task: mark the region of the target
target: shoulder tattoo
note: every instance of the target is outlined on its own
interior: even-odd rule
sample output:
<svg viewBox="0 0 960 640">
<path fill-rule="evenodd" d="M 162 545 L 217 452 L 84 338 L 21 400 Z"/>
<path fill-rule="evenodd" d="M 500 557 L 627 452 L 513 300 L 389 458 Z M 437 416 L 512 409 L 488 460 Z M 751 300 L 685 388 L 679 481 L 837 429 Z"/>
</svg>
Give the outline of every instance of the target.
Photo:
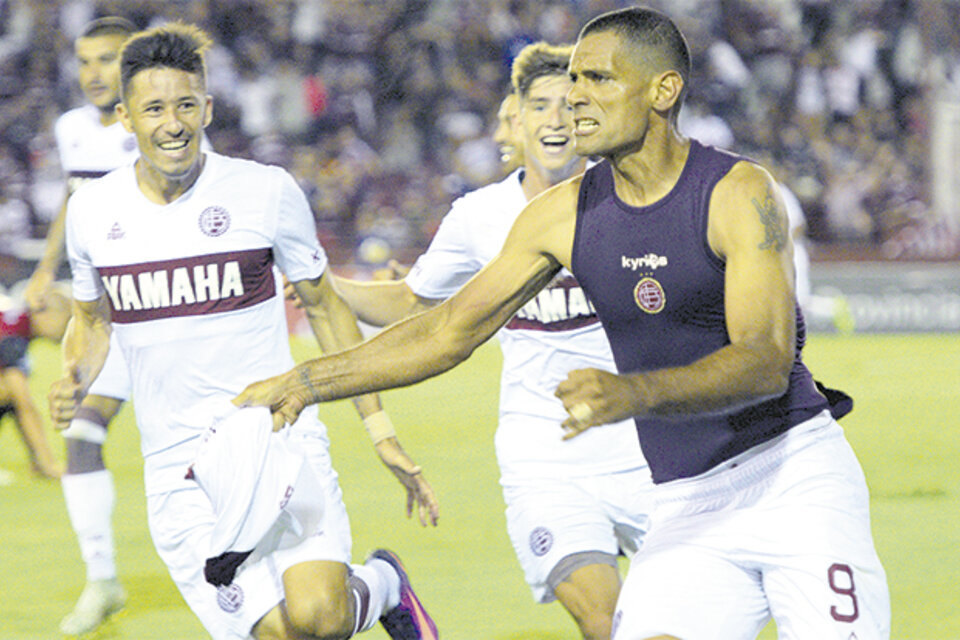
<svg viewBox="0 0 960 640">
<path fill-rule="evenodd" d="M 765 240 L 757 247 L 762 250 L 771 249 L 779 253 L 786 247 L 788 231 L 785 218 L 778 209 L 775 199 L 768 186 L 766 194 L 762 202 L 755 198 L 751 200 L 759 216 L 765 232 Z"/>
</svg>

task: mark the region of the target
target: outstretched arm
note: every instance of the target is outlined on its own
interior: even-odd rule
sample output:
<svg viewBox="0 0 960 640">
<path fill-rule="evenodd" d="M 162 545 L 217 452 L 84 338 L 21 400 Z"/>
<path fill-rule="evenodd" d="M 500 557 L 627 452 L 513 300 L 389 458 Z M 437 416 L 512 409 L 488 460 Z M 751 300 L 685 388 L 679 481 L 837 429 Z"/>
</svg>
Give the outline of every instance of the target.
<svg viewBox="0 0 960 640">
<path fill-rule="evenodd" d="M 429 522 L 436 526 L 439 515 L 439 507 L 432 488 L 424 478 L 420 467 L 413 462 L 402 448 L 396 436 L 391 422 L 376 394 L 367 394 L 355 399 L 355 404 L 365 424 L 380 458 L 404 486 L 407 492 L 407 515 L 411 516 L 416 503 L 420 522 L 425 525 Z M 294 282 L 293 286 L 302 303 L 312 330 L 322 350 L 327 353 L 335 353 L 360 342 L 362 337 L 353 314 L 334 287 L 332 276 L 328 269 L 319 279 Z"/>
<path fill-rule="evenodd" d="M 792 251 L 785 208 L 777 186 L 769 174 L 755 164 L 739 163 L 715 188 L 709 208 L 708 241 L 715 253 L 725 260 L 725 317 L 730 344 L 687 366 L 619 376 L 593 370 L 574 371 L 556 390 L 572 417 L 563 423 L 570 438 L 588 427 L 636 416 L 680 417 L 693 414 L 730 412 L 782 395 L 786 391 L 795 355 L 795 309 L 793 282 Z"/>
<path fill-rule="evenodd" d="M 343 352 L 301 364 L 286 374 L 250 386 L 234 401 L 240 405 L 268 405 L 290 423 L 306 405 L 411 384 L 446 371 L 464 360 L 499 328 L 526 302 L 542 289 L 569 259 L 575 219 L 577 184 L 564 183 L 531 202 L 517 220 L 500 254 L 444 303 L 391 326 L 366 342 Z"/>
<path fill-rule="evenodd" d="M 335 277 L 336 288 L 343 298 L 360 320 L 374 326 L 383 327 L 430 308 L 440 301 L 421 297 L 415 294 L 403 280 L 384 280 L 364 281 Z"/>
<path fill-rule="evenodd" d="M 559 266 L 544 256 L 521 271 L 515 260 L 497 259 L 492 262 L 454 296 L 438 306 L 393 325 L 364 343 L 343 352 L 302 363 L 286 374 L 250 386 L 234 401 L 242 406 L 268 405 L 287 422 L 293 422 L 306 405 L 408 385 L 442 373 L 466 359 L 474 349 L 485 341 L 552 278 Z"/>
</svg>

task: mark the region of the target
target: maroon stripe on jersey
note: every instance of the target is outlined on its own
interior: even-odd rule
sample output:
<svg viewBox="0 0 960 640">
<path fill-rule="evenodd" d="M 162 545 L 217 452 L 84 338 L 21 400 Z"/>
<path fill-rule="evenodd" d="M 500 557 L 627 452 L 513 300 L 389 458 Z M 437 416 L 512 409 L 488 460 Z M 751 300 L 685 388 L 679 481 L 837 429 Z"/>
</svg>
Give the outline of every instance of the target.
<svg viewBox="0 0 960 640">
<path fill-rule="evenodd" d="M 271 248 L 260 248 L 249 250 L 187 257 L 171 260 L 97 268 L 111 303 L 113 323 L 127 324 L 164 318 L 181 317 L 227 312 L 249 307 L 269 299 L 277 293 L 272 272 L 273 256 Z"/>
<path fill-rule="evenodd" d="M 592 325 L 599 322 L 594 309 L 579 284 L 573 276 L 567 276 L 555 280 L 519 310 L 505 325 L 506 329 L 557 332 L 568 331 Z"/>
<path fill-rule="evenodd" d="M 86 180 L 98 178 L 104 176 L 109 171 L 100 170 L 96 171 L 70 171 L 67 178 L 88 179 Z"/>
</svg>

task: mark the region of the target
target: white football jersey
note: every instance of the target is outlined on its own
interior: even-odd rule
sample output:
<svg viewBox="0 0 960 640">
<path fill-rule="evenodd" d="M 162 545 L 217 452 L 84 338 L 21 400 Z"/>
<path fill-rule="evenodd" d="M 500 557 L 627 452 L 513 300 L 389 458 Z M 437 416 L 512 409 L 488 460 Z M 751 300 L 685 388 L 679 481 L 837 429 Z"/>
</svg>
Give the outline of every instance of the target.
<svg viewBox="0 0 960 640">
<path fill-rule="evenodd" d="M 105 175 L 108 172 L 127 164 L 131 164 L 140 156 L 135 137 L 132 133 L 127 132 L 119 121 L 109 126 L 103 126 L 100 121 L 100 111 L 95 106 L 88 104 L 63 113 L 57 120 L 54 129 L 62 170 L 66 176 L 69 192 L 73 193 L 80 184 L 87 180 Z"/>
<path fill-rule="evenodd" d="M 593 368 L 616 371 L 608 342 L 594 310 L 573 276 L 565 268 L 549 285 L 519 311 L 498 334 L 503 353 L 500 399 L 501 425 L 495 437 L 498 460 L 504 482 L 531 476 L 582 476 L 646 467 L 632 420 L 589 430 L 570 441 L 563 441 L 560 424 L 568 415 L 553 392 L 572 369 Z M 522 170 L 518 170 L 502 181 L 480 188 L 456 200 L 443 220 L 427 251 L 417 259 L 405 281 L 416 295 L 439 300 L 453 295 L 464 283 L 498 254 L 514 221 L 528 202 L 521 188 Z M 517 427 L 517 420 L 509 420 L 510 428 L 504 427 L 505 418 L 524 415 L 555 419 L 555 424 L 536 421 Z"/>
<path fill-rule="evenodd" d="M 166 206 L 149 201 L 138 187 L 132 164 L 83 185 L 68 201 L 67 242 L 75 298 L 87 302 L 106 294 L 112 308 L 113 330 L 130 369 L 149 495 L 187 485 L 182 476 L 195 451 L 195 440 L 212 422 L 211 407 L 219 407 L 250 383 L 285 372 L 292 367 L 279 271 L 293 281 L 320 277 L 328 260 L 318 241 L 309 204 L 292 177 L 282 169 L 207 152 L 204 169 L 192 189 Z"/>
<path fill-rule="evenodd" d="M 119 121 L 105 127 L 100 120 L 100 111 L 93 105 L 88 104 L 63 113 L 56 122 L 54 130 L 57 147 L 69 194 L 73 193 L 83 183 L 102 176 L 119 167 L 133 163 L 139 155 L 135 135 L 126 131 Z M 113 353 L 90 390 L 91 394 L 128 400 L 131 394 L 129 378 L 126 365 L 120 353 Z"/>
</svg>

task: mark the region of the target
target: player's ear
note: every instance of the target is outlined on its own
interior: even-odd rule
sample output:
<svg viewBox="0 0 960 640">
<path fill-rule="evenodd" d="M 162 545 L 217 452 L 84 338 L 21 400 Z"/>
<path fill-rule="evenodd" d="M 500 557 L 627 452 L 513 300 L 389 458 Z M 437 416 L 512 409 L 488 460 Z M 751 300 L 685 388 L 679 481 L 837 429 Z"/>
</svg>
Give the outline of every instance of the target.
<svg viewBox="0 0 960 640">
<path fill-rule="evenodd" d="M 122 100 L 116 104 L 115 111 L 116 115 L 126 131 L 132 133 L 133 129 L 129 112 L 125 106 Z"/>
<path fill-rule="evenodd" d="M 677 71 L 669 70 L 660 74 L 654 81 L 654 86 L 655 90 L 653 103 L 652 107 L 658 111 L 664 112 L 670 110 L 676 103 L 680 96 L 684 86 L 684 81 L 681 75 Z"/>
<path fill-rule="evenodd" d="M 212 122 L 213 110 L 213 98 L 211 95 L 207 95 L 206 98 L 205 113 L 203 123 L 203 127 L 206 128 Z"/>
</svg>

